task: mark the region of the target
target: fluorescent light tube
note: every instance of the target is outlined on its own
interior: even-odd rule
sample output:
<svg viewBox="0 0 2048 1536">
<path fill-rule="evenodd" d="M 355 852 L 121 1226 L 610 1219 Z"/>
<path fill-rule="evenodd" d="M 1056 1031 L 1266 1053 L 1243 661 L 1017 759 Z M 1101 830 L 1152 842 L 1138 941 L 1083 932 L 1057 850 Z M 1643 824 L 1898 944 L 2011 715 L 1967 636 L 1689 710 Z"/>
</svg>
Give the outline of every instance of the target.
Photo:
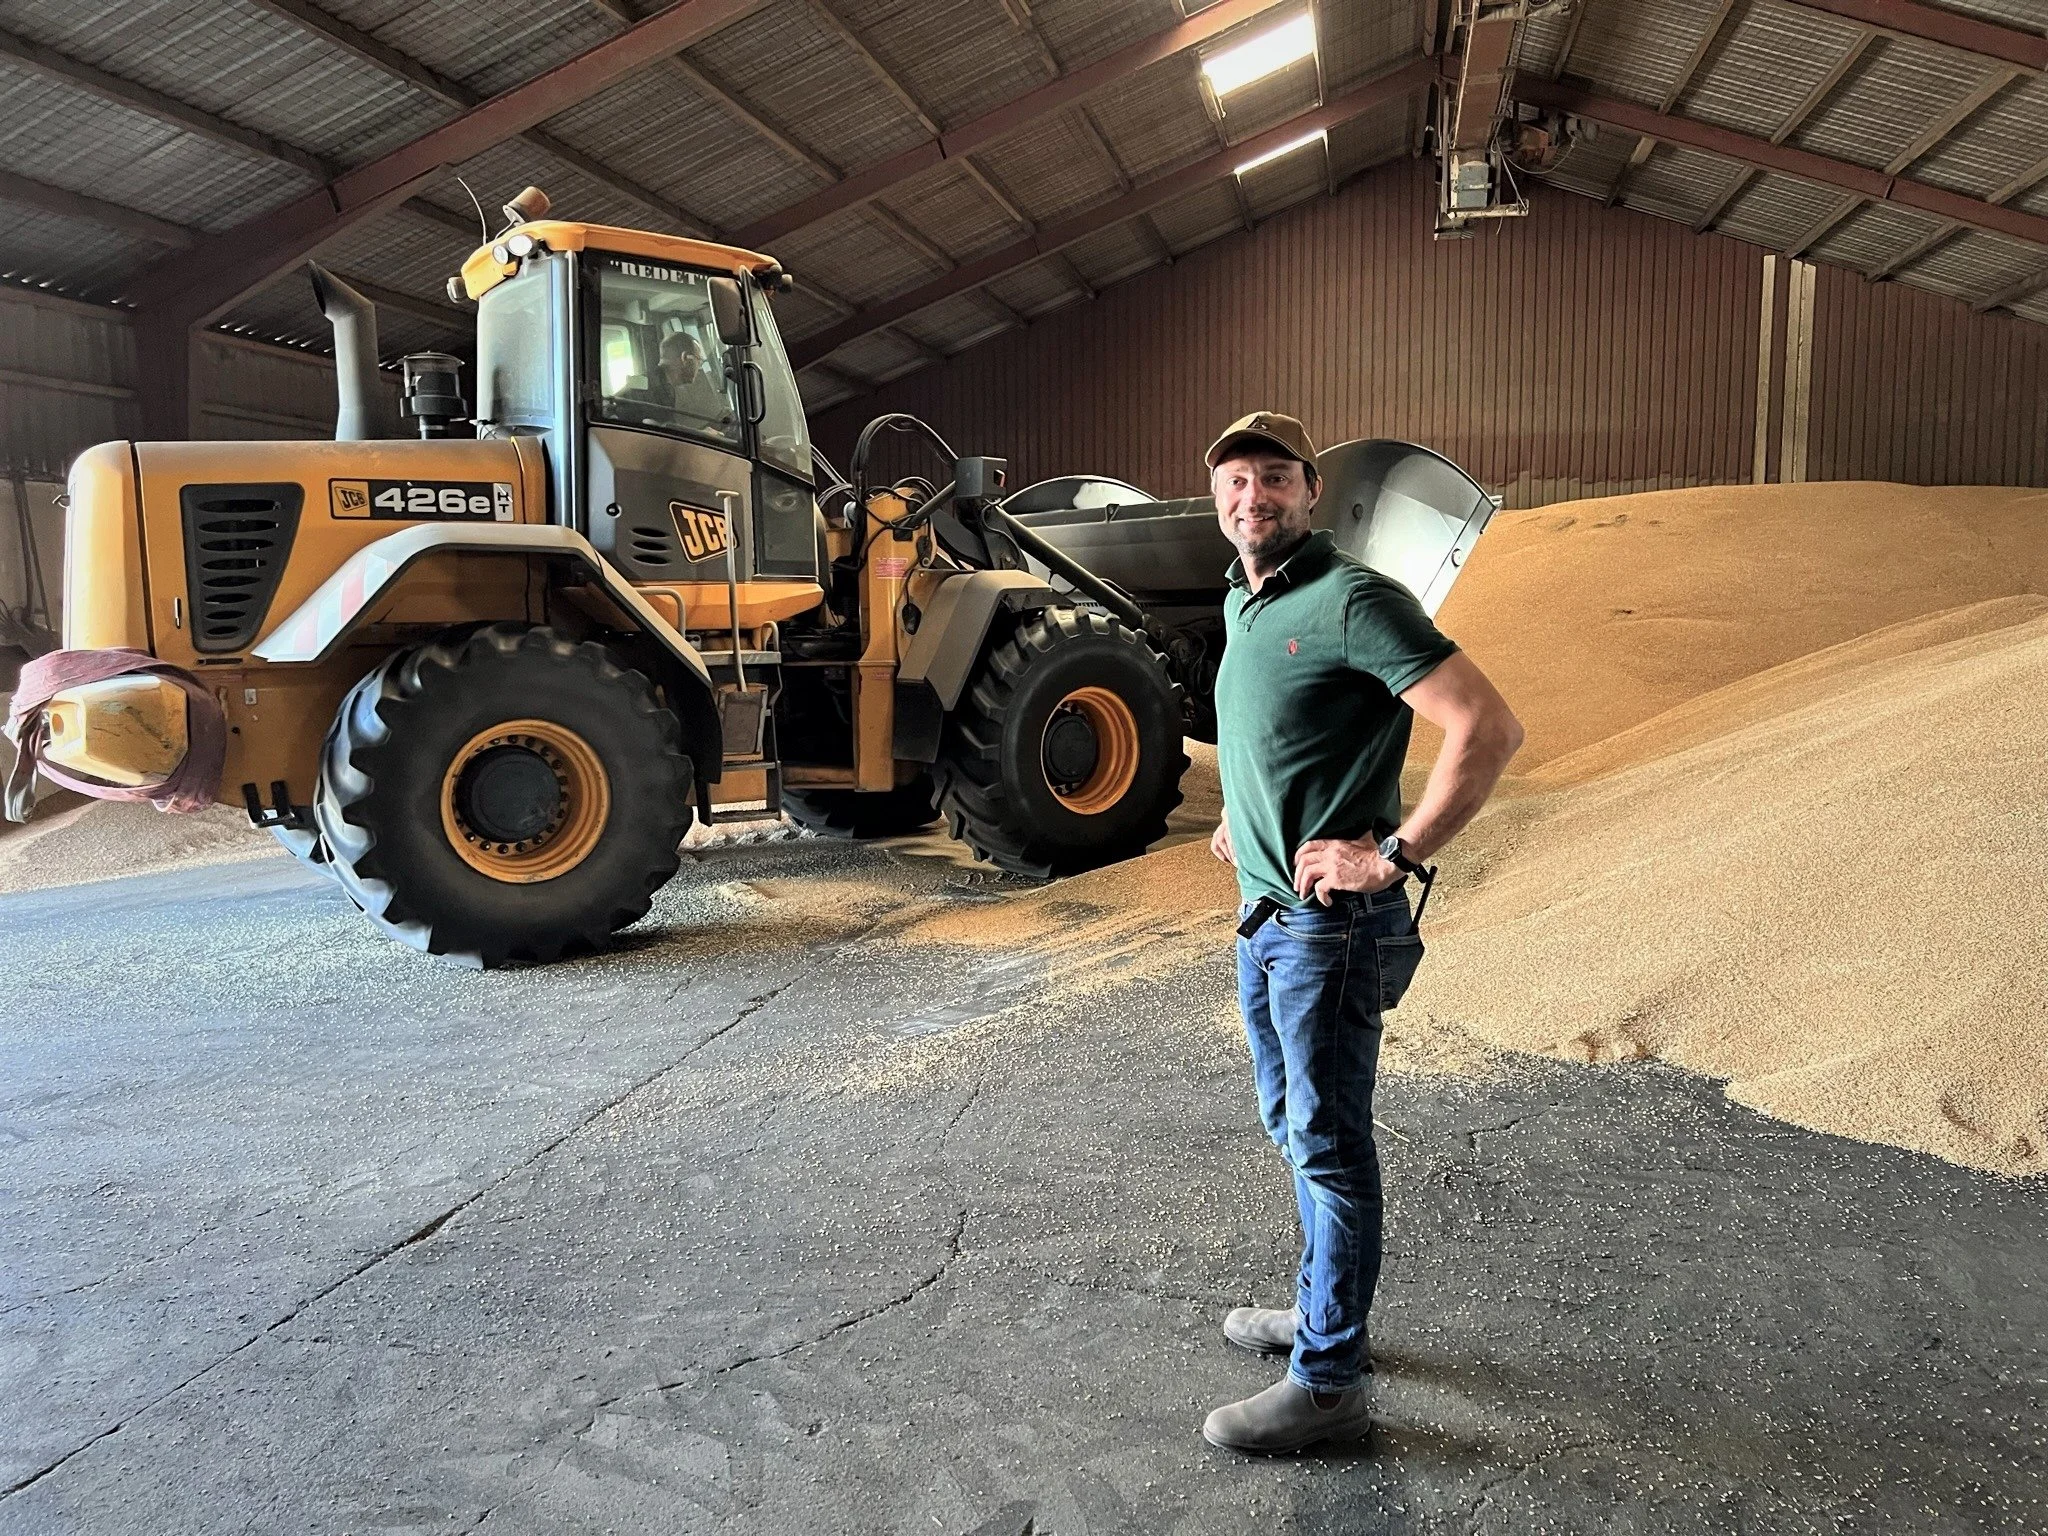
<svg viewBox="0 0 2048 1536">
<path fill-rule="evenodd" d="M 1241 176 L 1250 171 L 1281 158 L 1309 145 L 1322 141 L 1326 136 L 1326 131 L 1318 129 L 1265 152 L 1235 167 L 1235 174 Z"/>
</svg>

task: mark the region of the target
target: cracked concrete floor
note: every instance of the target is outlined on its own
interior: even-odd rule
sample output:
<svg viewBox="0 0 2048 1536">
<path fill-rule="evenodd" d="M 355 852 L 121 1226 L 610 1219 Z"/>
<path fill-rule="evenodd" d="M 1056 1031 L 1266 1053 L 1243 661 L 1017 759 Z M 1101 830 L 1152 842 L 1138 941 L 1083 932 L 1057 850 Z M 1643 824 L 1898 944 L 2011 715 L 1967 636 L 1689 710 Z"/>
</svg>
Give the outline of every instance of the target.
<svg viewBox="0 0 2048 1536">
<path fill-rule="evenodd" d="M 974 1532 L 1427 1532 L 2011 1532 L 2048 1530 L 2048 1454 L 2042 1427 L 2048 1191 L 1765 1121 L 1678 1072 L 1520 1062 L 1479 1078 L 1391 1077 L 1382 1088 L 1391 1249 L 1376 1329 L 1376 1440 L 1326 1456 L 1253 1465 L 1201 1443 L 1206 1408 L 1265 1385 L 1276 1367 L 1226 1346 L 1215 1327 L 1226 1307 L 1286 1290 L 1292 1201 L 1255 1123 L 1225 956 L 1082 990 L 1054 984 L 1024 955 L 895 943 L 905 911 L 1013 895 L 945 865 L 809 841 L 716 849 L 688 867 L 618 953 L 544 970 L 476 976 L 386 945 L 321 881 L 280 860 L 0 899 L 4 1291 L 0 1291 L 0 1532 Z"/>
</svg>

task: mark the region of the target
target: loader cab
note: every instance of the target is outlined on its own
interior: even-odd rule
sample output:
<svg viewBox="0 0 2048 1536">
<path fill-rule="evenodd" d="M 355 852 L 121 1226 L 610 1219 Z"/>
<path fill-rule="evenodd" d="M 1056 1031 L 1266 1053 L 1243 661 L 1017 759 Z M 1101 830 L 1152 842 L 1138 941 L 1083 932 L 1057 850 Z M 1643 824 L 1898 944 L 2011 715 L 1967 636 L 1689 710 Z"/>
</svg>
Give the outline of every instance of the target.
<svg viewBox="0 0 2048 1536">
<path fill-rule="evenodd" d="M 721 611 L 729 563 L 739 583 L 789 583 L 788 600 L 769 605 L 797 612 L 816 599 L 817 565 L 812 457 L 801 398 L 768 298 L 782 273 L 767 257 L 699 242 L 595 226 L 536 223 L 520 226 L 472 257 L 462 276 L 478 301 L 478 421 L 484 435 L 538 435 L 547 442 L 553 520 L 580 530 L 635 584 L 676 587 L 683 607 L 695 605 L 694 589 L 715 583 Z"/>
</svg>

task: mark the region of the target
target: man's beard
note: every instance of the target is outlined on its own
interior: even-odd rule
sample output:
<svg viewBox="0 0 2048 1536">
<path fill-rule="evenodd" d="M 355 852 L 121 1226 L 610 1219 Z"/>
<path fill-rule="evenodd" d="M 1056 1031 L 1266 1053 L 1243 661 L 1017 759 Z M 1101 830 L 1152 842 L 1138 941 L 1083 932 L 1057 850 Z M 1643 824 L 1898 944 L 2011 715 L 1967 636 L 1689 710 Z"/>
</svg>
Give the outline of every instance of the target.
<svg viewBox="0 0 2048 1536">
<path fill-rule="evenodd" d="M 1241 556 L 1251 558 L 1261 558 L 1289 549 L 1306 537 L 1310 530 L 1307 526 L 1296 524 L 1283 516 L 1246 526 L 1235 525 L 1232 540 Z"/>
</svg>

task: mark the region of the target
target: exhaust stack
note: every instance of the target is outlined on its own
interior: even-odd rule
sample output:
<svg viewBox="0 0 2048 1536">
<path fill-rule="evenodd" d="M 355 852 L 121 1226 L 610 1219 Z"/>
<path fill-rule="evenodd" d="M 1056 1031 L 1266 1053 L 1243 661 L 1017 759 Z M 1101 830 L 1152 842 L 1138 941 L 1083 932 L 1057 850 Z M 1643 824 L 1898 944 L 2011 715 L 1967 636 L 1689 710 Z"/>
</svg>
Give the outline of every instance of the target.
<svg viewBox="0 0 2048 1536">
<path fill-rule="evenodd" d="M 308 262 L 317 304 L 333 330 L 338 402 L 335 441 L 363 441 L 391 436 L 378 377 L 379 352 L 374 304 L 320 265 Z"/>
</svg>

